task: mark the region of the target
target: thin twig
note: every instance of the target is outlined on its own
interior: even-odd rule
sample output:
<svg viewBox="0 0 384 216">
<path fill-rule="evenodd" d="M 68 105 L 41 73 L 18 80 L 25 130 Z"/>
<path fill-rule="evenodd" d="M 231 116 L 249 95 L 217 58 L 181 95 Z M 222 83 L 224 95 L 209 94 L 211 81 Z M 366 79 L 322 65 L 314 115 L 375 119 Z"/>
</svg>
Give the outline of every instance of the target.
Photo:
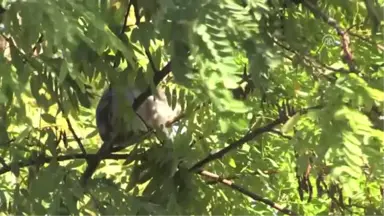
<svg viewBox="0 0 384 216">
<path fill-rule="evenodd" d="M 135 23 L 137 26 L 140 24 L 140 13 L 137 0 L 131 0 L 132 2 L 133 7 L 134 5 L 134 7 L 135 20 L 136 18 Z"/>
<path fill-rule="evenodd" d="M 290 140 L 293 138 L 290 136 L 284 135 L 282 132 L 274 129 L 273 129 L 268 132 L 276 134 L 286 139 Z"/>
<path fill-rule="evenodd" d="M 31 51 L 30 57 L 31 55 L 32 57 L 34 53 L 37 49 L 38 45 L 42 43 L 44 38 L 44 35 L 41 33 L 37 41 L 33 47 Z"/>
<path fill-rule="evenodd" d="M 69 129 L 71 132 L 81 151 L 82 153 L 82 154 L 86 155 L 87 154 L 86 149 L 85 149 L 83 144 L 82 144 L 81 140 L 76 133 L 68 117 L 65 117 L 65 119 Z M 63 107 L 59 101 L 57 101 L 59 109 L 64 115 L 64 111 Z"/>
<path fill-rule="evenodd" d="M 130 9 L 132 5 L 132 0 L 130 0 L 127 7 L 126 13 L 125 13 L 123 25 L 121 29 L 120 35 L 123 35 L 125 31 L 127 24 L 129 15 Z"/>
<path fill-rule="evenodd" d="M 74 137 L 74 138 L 78 144 L 83 154 L 87 154 L 87 153 L 81 141 L 81 140 L 76 133 L 68 117 L 65 118 L 65 119 L 70 130 Z"/>
<path fill-rule="evenodd" d="M 205 170 L 199 170 L 198 174 L 202 176 L 210 178 L 215 180 L 221 183 L 222 184 L 227 186 L 249 197 L 250 197 L 256 201 L 258 201 L 270 206 L 271 207 L 281 212 L 282 213 L 289 215 L 298 215 L 297 213 L 278 204 L 270 200 L 250 191 L 241 186 L 236 184 L 232 181 L 227 179 L 222 178 L 218 175 Z"/>
<path fill-rule="evenodd" d="M 127 9 L 125 13 L 123 24 L 120 31 L 118 35 L 117 35 L 120 40 L 122 40 L 123 37 L 126 29 L 127 21 L 128 23 L 129 12 L 132 5 L 131 3 L 132 1 L 130 0 L 128 4 Z M 113 68 L 117 68 L 119 64 L 119 62 L 120 61 L 114 60 L 113 64 Z"/>
</svg>

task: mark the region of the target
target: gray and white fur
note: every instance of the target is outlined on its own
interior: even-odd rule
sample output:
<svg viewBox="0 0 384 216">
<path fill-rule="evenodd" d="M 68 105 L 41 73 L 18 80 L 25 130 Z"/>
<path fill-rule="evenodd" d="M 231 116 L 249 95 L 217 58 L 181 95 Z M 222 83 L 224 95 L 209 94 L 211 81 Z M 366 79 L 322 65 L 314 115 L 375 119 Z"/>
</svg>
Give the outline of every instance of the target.
<svg viewBox="0 0 384 216">
<path fill-rule="evenodd" d="M 164 89 L 158 89 L 155 93 L 151 95 L 140 105 L 136 111 L 136 116 L 127 120 L 124 115 L 127 115 L 122 110 L 122 103 L 127 103 L 131 106 L 136 98 L 142 93 L 136 89 L 126 89 L 122 97 L 118 97 L 118 93 L 116 90 L 109 88 L 104 93 L 98 104 L 96 111 L 96 123 L 100 136 L 104 142 L 110 141 L 113 137 L 118 136 L 124 139 L 128 139 L 131 134 L 140 134 L 147 131 L 150 129 L 160 130 L 166 134 L 167 138 L 172 138 L 170 129 L 165 127 L 166 123 L 175 119 L 181 113 L 181 108 L 178 103 L 174 109 L 168 104 Z M 126 99 L 123 102 L 121 98 Z"/>
</svg>

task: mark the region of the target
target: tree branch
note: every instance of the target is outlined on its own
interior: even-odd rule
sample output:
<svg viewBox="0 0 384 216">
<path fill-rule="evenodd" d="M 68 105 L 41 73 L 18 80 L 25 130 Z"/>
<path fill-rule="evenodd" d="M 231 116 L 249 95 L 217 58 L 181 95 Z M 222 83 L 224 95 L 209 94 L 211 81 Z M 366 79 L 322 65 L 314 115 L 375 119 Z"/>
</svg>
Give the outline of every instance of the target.
<svg viewBox="0 0 384 216">
<path fill-rule="evenodd" d="M 42 43 L 44 39 L 44 35 L 41 33 L 37 41 L 33 47 L 31 52 L 30 56 L 33 56 L 38 47 L 38 45 Z"/>
<path fill-rule="evenodd" d="M 135 24 L 138 25 L 140 24 L 140 15 L 139 11 L 140 13 L 138 6 L 138 1 L 136 0 L 131 0 L 132 2 L 133 7 L 134 5 L 134 9 L 135 19 L 136 19 Z"/>
<path fill-rule="evenodd" d="M 198 174 L 205 177 L 216 180 L 217 181 L 224 185 L 229 187 L 257 201 L 261 202 L 285 214 L 290 215 L 298 215 L 297 213 L 282 206 L 270 200 L 250 191 L 241 186 L 234 183 L 233 181 L 222 178 L 218 175 L 205 170 L 199 170 Z"/>
<path fill-rule="evenodd" d="M 65 118 L 65 119 L 69 128 L 69 129 L 73 135 L 74 137 L 74 138 L 78 144 L 79 147 L 82 153 L 85 155 L 87 154 L 86 149 L 85 149 L 83 144 L 82 144 L 81 140 L 76 133 L 68 117 Z"/>
<path fill-rule="evenodd" d="M 128 4 L 126 12 L 124 18 L 124 20 L 122 28 L 120 32 L 120 35 L 123 35 L 125 31 L 127 24 L 129 15 L 130 9 L 132 5 L 132 0 L 130 0 Z"/>
<path fill-rule="evenodd" d="M 268 132 L 272 133 L 277 134 L 277 135 L 286 139 L 290 140 L 293 138 L 290 136 L 284 135 L 281 131 L 273 129 L 272 130 Z"/>
<path fill-rule="evenodd" d="M 316 16 L 314 17 L 319 17 L 325 22 L 336 30 L 337 34 L 341 37 L 342 44 L 342 48 L 344 53 L 345 59 L 348 65 L 351 72 L 356 72 L 356 70 L 351 50 L 349 46 L 350 40 L 347 31 L 343 30 L 336 21 L 335 19 L 331 18 L 310 2 L 307 0 L 302 0 L 302 5 L 309 10 Z"/>
<path fill-rule="evenodd" d="M 70 154 L 66 155 L 62 155 L 55 157 L 57 158 L 51 157 L 42 157 L 33 159 L 29 159 L 25 161 L 16 162 L 9 164 L 11 165 L 3 166 L 0 170 L 0 175 L 1 175 L 10 171 L 11 171 L 11 167 L 15 165 L 21 168 L 29 166 L 34 165 L 37 163 L 48 163 L 55 159 L 58 161 L 63 161 L 79 159 L 87 159 L 91 157 L 93 157 L 97 154 L 85 154 L 87 155 L 81 154 Z M 138 155 L 124 154 L 108 154 L 110 155 L 106 155 L 101 159 L 122 160 L 130 159 Z"/>
<path fill-rule="evenodd" d="M 279 118 L 271 123 L 255 130 L 245 135 L 245 136 L 238 140 L 232 143 L 226 147 L 215 153 L 209 155 L 205 158 L 198 162 L 188 170 L 193 171 L 197 170 L 202 167 L 206 164 L 209 163 L 214 160 L 222 158 L 224 155 L 233 150 L 240 147 L 247 142 L 251 141 L 252 140 L 259 135 L 269 131 L 281 123 L 283 123 L 283 121 Z"/>
<path fill-rule="evenodd" d="M 284 123 L 289 119 L 287 115 L 284 115 L 284 113 L 280 112 L 280 117 L 278 118 L 272 122 L 262 127 L 254 129 L 254 130 L 250 132 L 240 139 L 232 143 L 226 147 L 215 153 L 209 155 L 203 159 L 199 161 L 188 170 L 190 171 L 194 171 L 198 170 L 206 164 L 211 162 L 214 160 L 222 158 L 224 155 L 231 151 L 240 147 L 247 142 L 251 141 L 259 135 L 263 134 L 263 133 L 272 131 L 274 127 L 282 123 Z M 316 109 L 320 109 L 324 106 L 323 105 L 319 105 L 317 106 L 311 107 L 301 110 L 300 113 L 303 114 L 307 113 L 309 110 Z M 289 113 L 289 116 L 292 116 L 299 112 L 293 111 Z M 284 111 L 286 110 L 282 110 L 280 111 Z"/>
<path fill-rule="evenodd" d="M 86 155 L 87 154 L 86 149 L 85 149 L 83 144 L 82 144 L 81 140 L 77 135 L 68 117 L 66 115 L 65 119 L 69 129 L 71 132 L 80 149 L 82 153 L 82 154 Z M 57 100 L 58 107 L 62 114 L 64 115 L 64 109 L 60 101 L 60 99 L 59 94 L 57 89 L 53 92 L 55 92 Z M 58 85 L 55 86 L 58 87 Z"/>
</svg>

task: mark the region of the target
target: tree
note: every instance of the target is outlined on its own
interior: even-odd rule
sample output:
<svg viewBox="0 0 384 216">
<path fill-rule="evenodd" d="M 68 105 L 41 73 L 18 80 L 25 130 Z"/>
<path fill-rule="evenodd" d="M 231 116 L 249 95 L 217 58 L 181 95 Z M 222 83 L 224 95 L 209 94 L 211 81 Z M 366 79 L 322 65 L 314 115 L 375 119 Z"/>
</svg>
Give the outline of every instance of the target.
<svg viewBox="0 0 384 216">
<path fill-rule="evenodd" d="M 338 214 L 383 215 L 383 104 L 383 12 L 384 0 L 369 1 L 249 0 L 218 1 L 210 0 L 171 1 L 129 0 L 94 1 L 56 0 L 29 0 L 25 1 L 2 1 L 1 17 L 2 23 L 0 74 L 0 130 L 1 176 L 0 205 L 2 214 L 93 214 L 215 214 L 268 215 L 279 213 L 294 215 L 334 215 Z M 95 125 L 95 106 L 102 92 L 111 83 L 118 86 L 139 86 L 144 91 L 127 110 L 127 116 L 148 96 L 156 85 L 165 85 L 169 104 L 181 103 L 183 114 L 178 117 L 179 132 L 171 146 L 162 146 L 155 136 L 146 137 L 138 144 L 103 156 L 103 163 L 86 187 L 82 187 L 79 180 L 87 164 L 85 160 L 93 156 L 101 144 Z"/>
</svg>

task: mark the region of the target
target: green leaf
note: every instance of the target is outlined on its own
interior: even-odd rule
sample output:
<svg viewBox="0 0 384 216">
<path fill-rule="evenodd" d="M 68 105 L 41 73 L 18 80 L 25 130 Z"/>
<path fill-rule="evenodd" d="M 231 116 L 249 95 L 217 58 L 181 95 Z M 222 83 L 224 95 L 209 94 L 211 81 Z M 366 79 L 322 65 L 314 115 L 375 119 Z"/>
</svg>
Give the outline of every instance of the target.
<svg viewBox="0 0 384 216">
<path fill-rule="evenodd" d="M 42 113 L 44 114 L 41 114 L 42 119 L 46 122 L 48 123 L 55 124 L 56 122 L 56 117 L 53 116 L 47 113 Z"/>
<path fill-rule="evenodd" d="M 0 93 L 0 104 L 3 104 L 8 102 L 8 98 L 1 92 Z"/>
<path fill-rule="evenodd" d="M 229 125 L 228 121 L 221 119 L 219 119 L 220 128 L 222 133 L 224 133 L 228 132 L 229 126 Z"/>
<path fill-rule="evenodd" d="M 236 163 L 234 159 L 232 158 L 230 158 L 229 164 L 232 168 L 236 168 Z"/>
<path fill-rule="evenodd" d="M 283 126 L 281 130 L 284 133 L 288 133 L 293 130 L 294 127 L 300 119 L 301 115 L 298 113 L 295 114 L 295 115 L 288 119 L 288 120 Z"/>
<path fill-rule="evenodd" d="M 87 135 L 86 138 L 87 139 L 89 139 L 95 137 L 97 134 L 98 136 L 99 131 L 96 129 L 94 130 Z"/>
</svg>

